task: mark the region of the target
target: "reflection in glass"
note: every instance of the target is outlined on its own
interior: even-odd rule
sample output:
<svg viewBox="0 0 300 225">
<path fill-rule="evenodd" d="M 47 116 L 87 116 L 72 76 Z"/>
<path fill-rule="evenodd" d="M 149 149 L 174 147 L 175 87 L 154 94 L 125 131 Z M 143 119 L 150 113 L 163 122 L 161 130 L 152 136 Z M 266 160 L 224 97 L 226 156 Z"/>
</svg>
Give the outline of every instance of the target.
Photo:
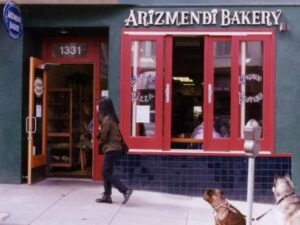
<svg viewBox="0 0 300 225">
<path fill-rule="evenodd" d="M 133 41 L 131 47 L 131 110 L 131 136 L 155 136 L 155 97 L 156 63 L 156 43 L 153 41 Z"/>
<path fill-rule="evenodd" d="M 240 42 L 240 75 L 241 73 L 240 82 L 240 137 L 243 137 L 243 128 L 246 123 L 251 119 L 256 119 L 262 127 L 262 119 L 263 91 L 263 53 L 263 46 L 262 42 L 258 41 L 248 41 L 246 42 Z"/>
<path fill-rule="evenodd" d="M 213 112 L 214 114 L 213 120 L 214 124 L 212 138 L 226 138 L 230 136 L 230 110 L 231 104 L 230 99 L 231 85 L 230 87 L 231 79 L 231 41 L 215 41 L 214 44 L 214 86 L 213 90 L 214 90 L 213 94 L 214 98 L 214 108 Z"/>
</svg>

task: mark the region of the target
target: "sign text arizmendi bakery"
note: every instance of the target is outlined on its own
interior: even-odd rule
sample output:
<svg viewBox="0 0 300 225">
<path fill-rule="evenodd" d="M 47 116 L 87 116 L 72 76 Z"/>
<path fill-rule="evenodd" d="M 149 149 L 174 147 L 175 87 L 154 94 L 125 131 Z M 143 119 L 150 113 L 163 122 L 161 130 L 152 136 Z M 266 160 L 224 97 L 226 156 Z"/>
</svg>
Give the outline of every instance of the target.
<svg viewBox="0 0 300 225">
<path fill-rule="evenodd" d="M 151 26 L 155 26 L 174 25 L 178 26 L 197 25 L 219 25 L 223 27 L 227 27 L 233 25 L 262 25 L 270 27 L 279 25 L 279 21 L 282 11 L 278 9 L 274 11 L 261 10 L 237 11 L 231 11 L 227 9 L 213 9 L 209 11 L 196 10 L 190 11 L 157 11 L 152 9 L 147 11 L 139 10 L 130 10 L 129 16 L 125 20 L 125 26 L 130 27 L 145 26 L 143 27 Z"/>
</svg>

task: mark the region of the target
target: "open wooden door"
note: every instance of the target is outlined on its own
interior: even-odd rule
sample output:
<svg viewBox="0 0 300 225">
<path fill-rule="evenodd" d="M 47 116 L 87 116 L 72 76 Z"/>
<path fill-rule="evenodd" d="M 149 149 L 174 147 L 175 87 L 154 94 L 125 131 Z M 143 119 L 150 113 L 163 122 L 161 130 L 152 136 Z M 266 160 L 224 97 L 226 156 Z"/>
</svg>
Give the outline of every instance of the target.
<svg viewBox="0 0 300 225">
<path fill-rule="evenodd" d="M 47 85 L 46 81 L 47 75 L 42 61 L 36 58 L 30 57 L 29 82 L 29 101 L 28 116 L 26 119 L 26 131 L 28 135 L 28 171 L 27 178 L 28 184 L 32 184 L 35 181 L 39 180 L 45 176 L 46 170 L 46 109 L 46 89 Z"/>
</svg>

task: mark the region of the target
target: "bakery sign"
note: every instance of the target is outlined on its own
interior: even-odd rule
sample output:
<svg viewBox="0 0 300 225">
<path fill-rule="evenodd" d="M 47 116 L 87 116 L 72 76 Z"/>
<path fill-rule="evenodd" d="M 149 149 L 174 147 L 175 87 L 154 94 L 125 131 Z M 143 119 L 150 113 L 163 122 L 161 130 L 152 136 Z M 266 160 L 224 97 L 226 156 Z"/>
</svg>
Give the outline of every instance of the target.
<svg viewBox="0 0 300 225">
<path fill-rule="evenodd" d="M 135 10 L 131 9 L 128 16 L 124 21 L 126 27 L 136 27 L 141 26 L 145 27 L 152 26 L 158 26 L 175 25 L 179 27 L 181 26 L 196 25 L 220 25 L 221 27 L 225 27 L 239 25 L 261 25 L 269 27 L 274 26 L 278 26 L 280 23 L 280 18 L 282 13 L 281 9 L 273 10 L 245 10 L 233 11 L 226 9 L 197 10 L 167 11 L 153 10 L 155 9 L 145 10 Z"/>
<path fill-rule="evenodd" d="M 11 38 L 12 37 L 13 39 L 17 39 L 21 37 L 23 33 L 23 20 L 21 14 L 21 12 L 19 8 L 15 3 L 11 1 L 7 1 L 3 9 L 3 21 L 5 29 Z"/>
</svg>

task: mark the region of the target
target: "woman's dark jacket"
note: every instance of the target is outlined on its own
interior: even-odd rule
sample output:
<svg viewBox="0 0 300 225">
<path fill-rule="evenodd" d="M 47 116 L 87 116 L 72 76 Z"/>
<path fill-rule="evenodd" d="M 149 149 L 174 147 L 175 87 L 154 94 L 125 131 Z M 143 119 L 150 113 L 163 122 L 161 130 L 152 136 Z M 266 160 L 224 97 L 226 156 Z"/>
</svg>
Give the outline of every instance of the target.
<svg viewBox="0 0 300 225">
<path fill-rule="evenodd" d="M 121 151 L 122 149 L 121 141 L 121 137 L 119 128 L 118 123 L 117 123 L 109 116 L 104 116 L 100 121 L 101 128 L 99 134 L 99 140 L 101 145 L 103 145 L 102 149 L 102 153 L 104 153 L 104 154 L 110 151 Z"/>
</svg>

